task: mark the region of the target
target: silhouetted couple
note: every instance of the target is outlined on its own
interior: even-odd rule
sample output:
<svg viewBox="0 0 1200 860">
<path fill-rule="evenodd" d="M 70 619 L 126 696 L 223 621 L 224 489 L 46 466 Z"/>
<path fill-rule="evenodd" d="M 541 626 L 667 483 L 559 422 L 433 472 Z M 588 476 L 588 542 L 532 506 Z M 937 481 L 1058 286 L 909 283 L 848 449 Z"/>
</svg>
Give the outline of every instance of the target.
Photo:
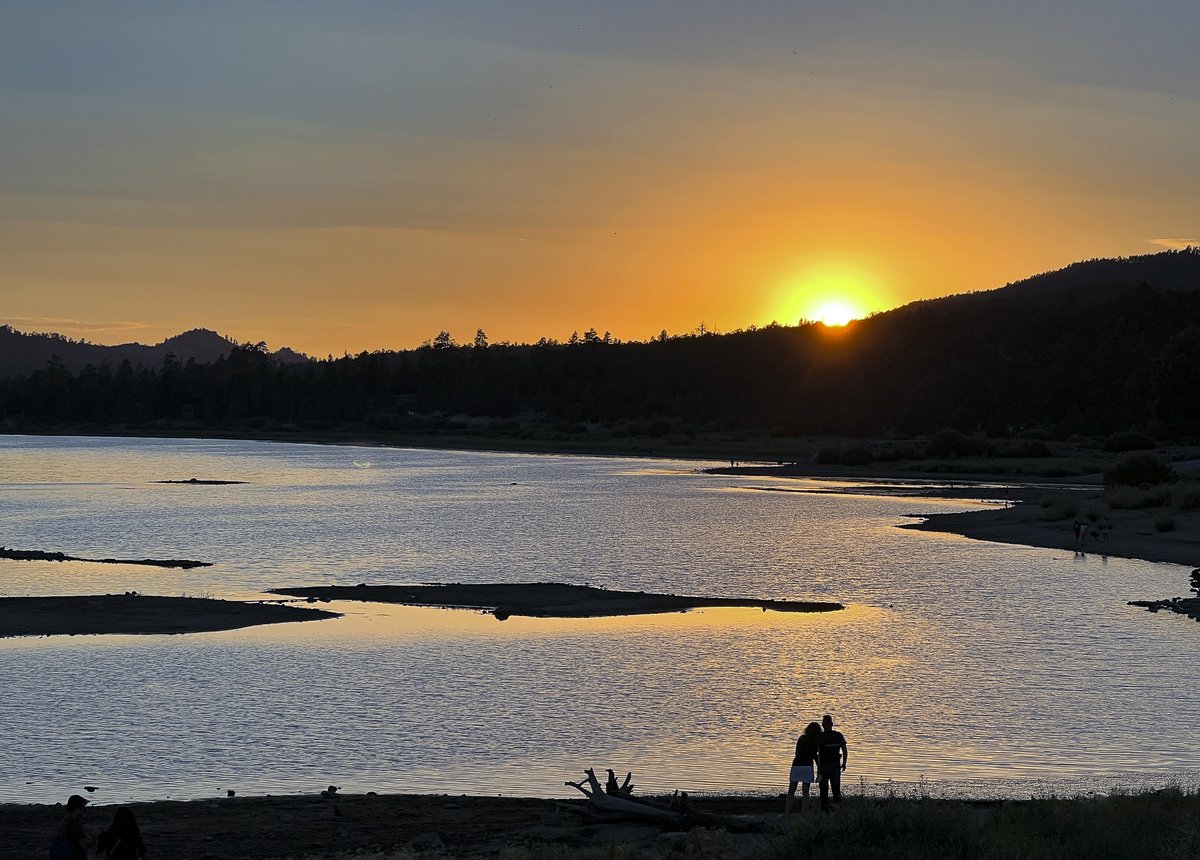
<svg viewBox="0 0 1200 860">
<path fill-rule="evenodd" d="M 785 804 L 785 813 L 791 811 L 797 786 L 802 785 L 801 810 L 804 797 L 808 797 L 815 775 L 819 780 L 821 810 L 830 811 L 830 790 L 834 804 L 841 801 L 840 780 L 848 760 L 848 748 L 843 734 L 834 730 L 832 716 L 825 714 L 821 724 L 812 721 L 796 741 L 795 754 L 790 772 L 789 787 Z"/>
<path fill-rule="evenodd" d="M 112 825 L 95 840 L 97 854 L 109 860 L 141 860 L 147 853 L 132 811 L 127 806 L 116 809 Z M 88 838 L 82 824 L 82 812 L 88 801 L 83 796 L 73 795 L 67 801 L 66 815 L 59 827 L 49 853 L 49 860 L 85 860 L 92 840 Z"/>
</svg>

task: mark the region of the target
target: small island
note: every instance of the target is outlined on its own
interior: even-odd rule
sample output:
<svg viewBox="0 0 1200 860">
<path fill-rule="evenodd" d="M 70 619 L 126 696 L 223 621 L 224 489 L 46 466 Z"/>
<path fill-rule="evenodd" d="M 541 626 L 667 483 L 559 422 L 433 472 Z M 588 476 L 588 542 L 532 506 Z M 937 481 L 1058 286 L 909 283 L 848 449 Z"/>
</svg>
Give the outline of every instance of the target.
<svg viewBox="0 0 1200 860">
<path fill-rule="evenodd" d="M 100 559 L 76 557 L 58 551 L 24 550 L 0 546 L 0 559 L 20 561 L 46 561 L 63 562 L 68 561 L 107 564 L 117 564 L 151 566 L 169 568 L 189 569 L 212 566 L 212 563 L 185 559 L 128 559 L 106 558 Z"/>
<path fill-rule="evenodd" d="M 838 611 L 845 608 L 841 603 L 768 599 L 682 596 L 638 591 L 623 591 L 560 583 L 457 584 L 322 586 L 272 589 L 271 593 L 308 598 L 312 600 L 348 600 L 491 611 L 500 621 L 512 616 L 555 618 L 581 618 L 681 612 L 702 607 L 745 607 L 784 612 L 804 613 Z"/>
<path fill-rule="evenodd" d="M 271 603 L 258 603 L 187 597 L 147 596 L 132 592 L 118 595 L 57 596 L 39 597 L 0 597 L 0 637 L 56 635 L 121 634 L 177 634 L 229 630 L 265 624 L 313 620 L 340 617 L 340 613 Z"/>
<path fill-rule="evenodd" d="M 249 482 L 238 480 L 204 479 L 194 477 L 187 479 L 176 479 L 160 480 L 153 483 L 162 484 L 175 484 L 205 486 L 216 486 L 245 484 Z"/>
</svg>

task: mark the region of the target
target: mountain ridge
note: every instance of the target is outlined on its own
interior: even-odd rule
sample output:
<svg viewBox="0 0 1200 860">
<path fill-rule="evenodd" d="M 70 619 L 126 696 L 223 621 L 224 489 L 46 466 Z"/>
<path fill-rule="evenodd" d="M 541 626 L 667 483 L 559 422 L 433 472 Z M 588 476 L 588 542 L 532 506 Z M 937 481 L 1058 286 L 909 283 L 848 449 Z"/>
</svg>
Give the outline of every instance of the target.
<svg viewBox="0 0 1200 860">
<path fill-rule="evenodd" d="M 134 367 L 159 368 L 170 354 L 182 364 L 192 361 L 207 364 L 228 356 L 239 343 L 208 328 L 194 328 L 150 345 L 133 342 L 111 345 L 96 344 L 83 340 L 75 340 L 56 333 L 32 333 L 19 331 L 10 325 L 0 325 L 0 377 L 28 373 L 46 367 L 55 357 L 69 372 L 76 373 L 89 364 L 98 367 L 105 363 L 115 368 L 127 359 Z M 308 361 L 308 357 L 286 347 L 271 353 L 281 364 Z"/>
</svg>

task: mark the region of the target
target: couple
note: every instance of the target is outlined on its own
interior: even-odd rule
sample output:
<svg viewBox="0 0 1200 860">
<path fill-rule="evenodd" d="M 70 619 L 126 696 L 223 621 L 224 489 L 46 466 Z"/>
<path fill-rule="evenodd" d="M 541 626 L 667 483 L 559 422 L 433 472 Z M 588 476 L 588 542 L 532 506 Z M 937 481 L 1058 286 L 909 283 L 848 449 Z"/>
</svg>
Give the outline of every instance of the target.
<svg viewBox="0 0 1200 860">
<path fill-rule="evenodd" d="M 825 714 L 821 725 L 811 722 L 797 740 L 785 806 L 785 814 L 791 811 L 797 785 L 802 783 L 802 798 L 809 796 L 810 786 L 814 779 L 814 772 L 819 778 L 821 809 L 828 812 L 830 808 L 829 789 L 832 784 L 833 802 L 837 803 L 841 801 L 840 783 L 841 773 L 845 770 L 848 758 L 848 748 L 843 734 L 834 730 L 832 716 Z"/>
<path fill-rule="evenodd" d="M 112 825 L 94 840 L 97 854 L 110 860 L 144 860 L 146 852 L 136 821 L 129 807 L 121 807 L 116 810 Z M 89 848 L 93 842 L 85 833 L 82 823 L 82 812 L 88 801 L 83 796 L 71 795 L 67 800 L 66 815 L 59 827 L 49 853 L 49 860 L 86 860 Z"/>
</svg>

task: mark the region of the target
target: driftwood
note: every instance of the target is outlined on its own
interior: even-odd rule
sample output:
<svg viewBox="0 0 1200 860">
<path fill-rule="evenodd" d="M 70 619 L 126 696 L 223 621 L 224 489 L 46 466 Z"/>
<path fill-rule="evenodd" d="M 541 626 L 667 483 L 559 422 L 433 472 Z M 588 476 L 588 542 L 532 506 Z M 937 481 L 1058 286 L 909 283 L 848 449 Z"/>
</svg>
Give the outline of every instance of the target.
<svg viewBox="0 0 1200 860">
<path fill-rule="evenodd" d="M 601 786 L 593 769 L 589 768 L 584 771 L 586 779 L 581 782 L 568 781 L 564 784 L 576 788 L 589 799 L 589 811 L 601 813 L 608 819 L 630 819 L 658 824 L 678 829 L 686 829 L 697 826 L 721 828 L 734 832 L 757 832 L 764 828 L 765 822 L 761 817 L 720 815 L 702 812 L 691 807 L 687 793 L 676 791 L 667 803 L 632 798 L 632 774 L 628 772 L 622 785 L 616 787 L 616 791 L 608 790 Z M 610 770 L 609 786 L 614 788 L 615 778 Z"/>
</svg>

